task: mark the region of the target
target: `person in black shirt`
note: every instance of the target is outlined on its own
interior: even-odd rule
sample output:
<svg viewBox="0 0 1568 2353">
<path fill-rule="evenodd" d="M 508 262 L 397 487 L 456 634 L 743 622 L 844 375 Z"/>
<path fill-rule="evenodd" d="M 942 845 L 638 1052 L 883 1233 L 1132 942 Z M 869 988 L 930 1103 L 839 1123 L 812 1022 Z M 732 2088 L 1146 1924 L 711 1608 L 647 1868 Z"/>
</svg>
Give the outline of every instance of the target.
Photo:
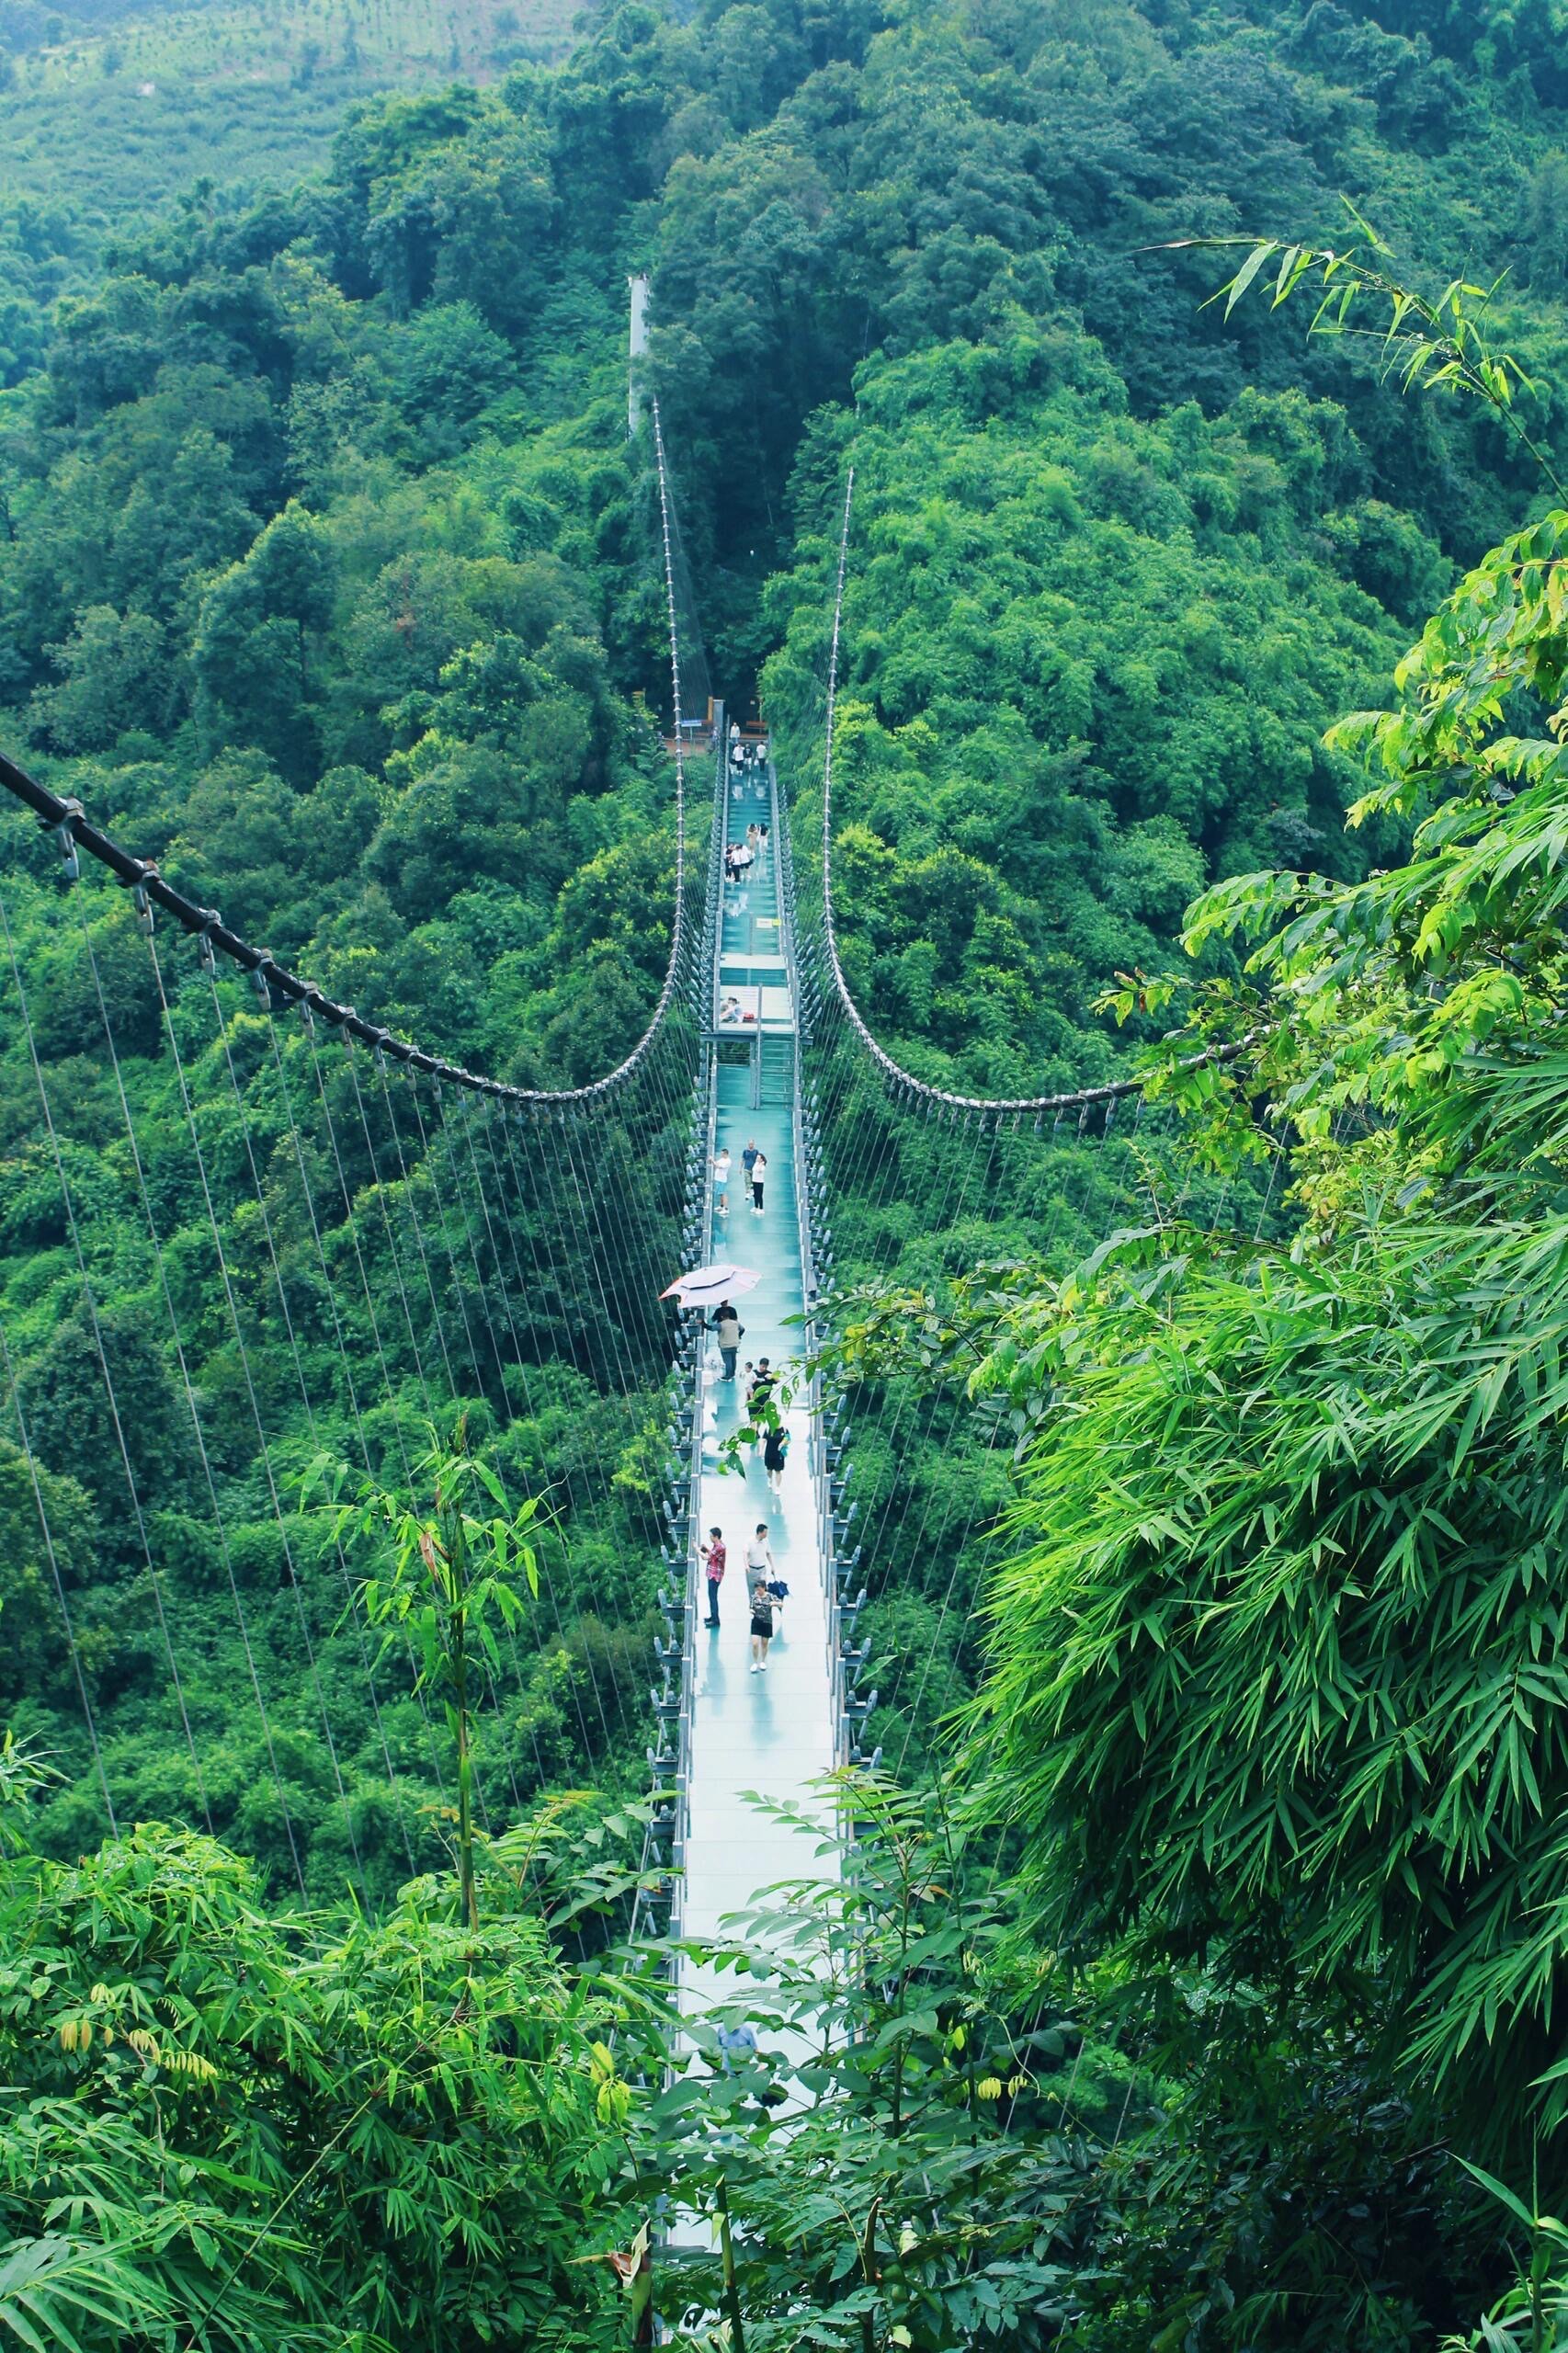
<svg viewBox="0 0 1568 2353">
<path fill-rule="evenodd" d="M 790 1433 L 780 1423 L 767 1429 L 764 1446 L 764 1462 L 772 1495 L 781 1499 L 783 1476 L 790 1443 Z"/>
</svg>

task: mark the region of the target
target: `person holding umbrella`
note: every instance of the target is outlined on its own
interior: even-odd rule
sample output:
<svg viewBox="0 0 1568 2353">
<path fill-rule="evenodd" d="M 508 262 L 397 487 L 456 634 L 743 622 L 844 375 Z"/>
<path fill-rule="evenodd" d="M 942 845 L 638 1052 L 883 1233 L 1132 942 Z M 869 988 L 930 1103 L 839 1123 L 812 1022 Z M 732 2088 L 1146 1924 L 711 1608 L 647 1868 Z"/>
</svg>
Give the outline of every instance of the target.
<svg viewBox="0 0 1568 2353">
<path fill-rule="evenodd" d="M 727 1300 L 719 1306 L 712 1323 L 722 1359 L 722 1379 L 729 1382 L 735 1380 L 739 1343 L 744 1331 L 733 1303 Z"/>
</svg>

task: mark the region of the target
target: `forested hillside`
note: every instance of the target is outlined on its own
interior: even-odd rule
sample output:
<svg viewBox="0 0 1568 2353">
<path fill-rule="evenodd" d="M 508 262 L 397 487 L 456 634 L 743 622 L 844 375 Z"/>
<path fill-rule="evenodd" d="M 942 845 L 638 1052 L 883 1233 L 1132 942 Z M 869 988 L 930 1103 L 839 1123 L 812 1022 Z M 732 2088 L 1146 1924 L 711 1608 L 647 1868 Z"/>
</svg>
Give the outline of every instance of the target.
<svg viewBox="0 0 1568 2353">
<path fill-rule="evenodd" d="M 42 309 L 62 290 L 89 282 L 116 231 L 154 207 L 233 217 L 324 162 L 348 104 L 373 93 L 461 74 L 493 80 L 520 63 L 558 59 L 572 46 L 574 11 L 561 0 L 466 0 L 442 14 L 378 0 L 295 0 L 258 7 L 202 0 L 184 8 L 125 0 L 58 10 L 33 0 L 6 0 L 0 10 L 0 132 L 6 160 L 0 179 L 0 385 L 13 382 L 39 359 Z"/>
<path fill-rule="evenodd" d="M 665 1001 L 676 908 L 665 515 L 688 718 L 713 688 L 771 726 L 808 895 L 819 857 L 824 694 L 846 470 L 856 469 L 835 740 L 834 882 L 845 973 L 878 1040 L 933 1085 L 1010 1097 L 1151 1072 L 1149 1133 L 1045 1135 L 1027 1183 L 968 1177 L 881 1108 L 837 1157 L 839 1292 L 824 1373 L 865 1429 L 858 1494 L 882 1545 L 862 1631 L 895 1659 L 867 1733 L 905 1779 L 850 1794 L 865 1875 L 822 1907 L 835 2010 L 805 1964 L 790 1996 L 822 2039 L 812 2117 L 776 2129 L 777 2056 L 699 2044 L 712 2081 L 658 2091 L 675 2033 L 646 1961 L 628 1961 L 672 1406 L 653 1271 L 676 1255 L 690 1100 L 667 1078 L 521 1159 L 437 1089 L 415 1095 L 140 922 L 131 893 L 60 882 L 58 847 L 8 814 L 0 877 L 0 2060 L 27 2112 L 0 2131 L 0 2324 L 27 2345 L 608 2348 L 638 2326 L 610 2265 L 652 2211 L 713 2222 L 665 2318 L 693 2347 L 1055 2346 L 1078 2353 L 1417 2352 L 1557 2344 L 1568 2308 L 1562 2127 L 1561 1087 L 1564 494 L 1568 468 L 1568 27 L 1557 0 L 707 0 L 561 13 L 39 9 L 0 5 L 0 747 L 253 941 L 375 1022 L 516 1087 L 582 1087 L 615 1068 Z M 351 1598 L 429 1443 L 480 1450 L 515 1576 L 483 1675 L 449 1717 L 415 1674 L 417 1624 Z M 1352 244 L 1517 363 L 1508 381 L 1403 385 L 1383 293 L 1314 335 L 1284 251 Z M 666 480 L 627 419 L 627 275 L 646 270 Z M 1211 299 L 1256 235 L 1277 243 L 1235 302 Z M 478 1777 L 482 1827 L 455 1831 L 455 1753 Z M 696 868 L 710 771 L 692 762 L 686 845 Z M 363 1479 L 375 1501 L 352 1529 L 323 1506 Z"/>
</svg>

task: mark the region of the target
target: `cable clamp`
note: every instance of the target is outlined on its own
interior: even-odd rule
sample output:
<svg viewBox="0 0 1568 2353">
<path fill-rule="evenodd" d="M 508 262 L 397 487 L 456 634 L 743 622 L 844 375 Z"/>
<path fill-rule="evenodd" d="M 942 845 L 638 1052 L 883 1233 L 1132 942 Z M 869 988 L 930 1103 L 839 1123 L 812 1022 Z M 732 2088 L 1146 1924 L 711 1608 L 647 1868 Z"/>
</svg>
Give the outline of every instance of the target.
<svg viewBox="0 0 1568 2353">
<path fill-rule="evenodd" d="M 203 919 L 195 938 L 199 960 L 201 969 L 210 978 L 215 976 L 217 969 L 217 954 L 211 937 L 213 927 L 221 926 L 222 919 L 220 911 L 214 908 L 199 910 Z"/>
<path fill-rule="evenodd" d="M 268 976 L 269 972 L 276 968 L 269 953 L 264 950 L 259 955 L 250 972 L 253 987 L 264 1010 L 270 1014 L 273 1009 L 272 993 Z"/>
<path fill-rule="evenodd" d="M 137 876 L 129 885 L 138 922 L 144 933 L 151 937 L 154 926 L 153 910 L 148 889 L 148 881 L 158 879 L 159 870 L 155 861 L 136 861 Z"/>
<path fill-rule="evenodd" d="M 46 817 L 39 820 L 43 831 L 54 841 L 62 858 L 64 880 L 68 882 L 75 882 L 80 877 L 79 850 L 73 822 L 85 815 L 83 804 L 76 799 L 65 799 L 62 804 L 64 814 L 57 821 Z"/>
</svg>

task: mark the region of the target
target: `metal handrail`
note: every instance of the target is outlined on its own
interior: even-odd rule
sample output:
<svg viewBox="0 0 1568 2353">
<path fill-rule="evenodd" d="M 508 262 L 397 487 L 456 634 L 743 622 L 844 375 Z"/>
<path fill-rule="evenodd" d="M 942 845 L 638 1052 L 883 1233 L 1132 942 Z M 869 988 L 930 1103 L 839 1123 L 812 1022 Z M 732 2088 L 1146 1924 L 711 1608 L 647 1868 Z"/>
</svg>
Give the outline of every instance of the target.
<svg viewBox="0 0 1568 2353">
<path fill-rule="evenodd" d="M 700 1342 L 694 1352 L 692 1373 L 692 1419 L 687 1473 L 689 1498 L 681 1666 L 682 1702 L 677 1721 L 674 1821 L 670 1826 L 670 1938 L 679 1937 L 682 1917 L 685 1848 L 689 1828 L 691 1701 L 696 1672 L 696 1620 L 699 1596 L 697 1575 L 699 1535 L 696 1505 L 699 1491 L 705 1373 Z M 722 888 L 720 857 L 728 765 L 722 722 L 723 705 L 719 702 L 714 734 L 716 762 L 709 875 L 704 905 L 703 931 L 692 973 L 694 1009 L 701 1029 L 700 1005 L 705 972 L 716 974 L 716 941 L 722 938 L 717 914 Z M 705 1149 L 697 1181 L 704 1188 L 703 1234 L 705 1253 L 711 1248 L 712 1190 L 707 1173 L 711 1167 L 715 1093 L 710 1075 L 702 1118 Z M 644 1836 L 639 1889 L 633 1904 L 630 1940 L 636 1943 L 651 1902 L 653 1824 Z"/>
<path fill-rule="evenodd" d="M 815 1304 L 820 1290 L 812 1230 L 811 1179 L 801 1114 L 803 1063 L 803 1011 L 792 877 L 792 847 L 775 764 L 770 756 L 767 767 L 778 892 L 780 939 L 794 1019 L 794 1076 L 791 1110 L 792 1143 L 795 1159 L 796 1208 L 805 1308 L 803 1330 L 811 1374 L 806 1401 L 811 1418 L 810 1452 L 816 1508 L 819 1557 L 823 1572 L 829 1688 L 836 1764 L 844 1763 L 845 1743 L 839 1612 L 831 1485 L 822 1419 L 823 1383 L 814 1358 L 816 1331 Z"/>
<path fill-rule="evenodd" d="M 699 1339 L 693 1360 L 692 1420 L 687 1474 L 689 1497 L 687 1577 L 687 1623 L 683 1656 L 685 1703 L 681 1715 L 677 1813 L 682 1853 L 688 1826 L 691 1759 L 691 1703 L 697 1678 L 697 1630 L 701 1600 L 699 1504 L 703 1460 L 705 1404 L 708 1381 L 704 1340 Z M 729 767 L 721 702 L 715 733 L 716 767 L 713 826 L 714 840 L 706 921 L 711 935 L 711 953 L 702 959 L 709 996 L 707 1027 L 711 1028 L 717 999 L 719 966 L 722 947 L 722 843 Z M 698 1180 L 703 1187 L 703 1263 L 711 1262 L 714 1247 L 714 1196 L 711 1176 L 717 1119 L 717 1048 L 710 1042 L 706 1045 L 707 1082 L 702 1120 L 703 1150 Z M 671 1922 L 672 1934 L 677 1933 L 684 1886 L 677 1877 Z"/>
</svg>

